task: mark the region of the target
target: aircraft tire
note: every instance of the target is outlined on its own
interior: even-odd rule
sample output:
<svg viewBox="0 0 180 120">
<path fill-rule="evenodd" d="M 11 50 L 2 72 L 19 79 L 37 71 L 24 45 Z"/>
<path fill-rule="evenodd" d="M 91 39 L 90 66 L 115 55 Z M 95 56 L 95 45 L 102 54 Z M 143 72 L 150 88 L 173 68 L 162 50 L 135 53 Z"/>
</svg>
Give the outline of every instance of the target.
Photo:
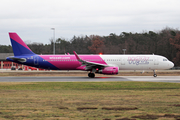
<svg viewBox="0 0 180 120">
<path fill-rule="evenodd" d="M 93 73 L 88 73 L 88 75 L 90 78 L 94 78 L 95 76 L 95 74 Z"/>
<path fill-rule="evenodd" d="M 91 78 L 94 78 L 95 76 L 95 74 L 93 72 L 91 75 Z"/>
<path fill-rule="evenodd" d="M 90 77 L 90 74 L 92 73 L 88 73 L 88 77 Z"/>
<path fill-rule="evenodd" d="M 157 77 L 157 75 L 155 74 L 152 76 Z"/>
</svg>

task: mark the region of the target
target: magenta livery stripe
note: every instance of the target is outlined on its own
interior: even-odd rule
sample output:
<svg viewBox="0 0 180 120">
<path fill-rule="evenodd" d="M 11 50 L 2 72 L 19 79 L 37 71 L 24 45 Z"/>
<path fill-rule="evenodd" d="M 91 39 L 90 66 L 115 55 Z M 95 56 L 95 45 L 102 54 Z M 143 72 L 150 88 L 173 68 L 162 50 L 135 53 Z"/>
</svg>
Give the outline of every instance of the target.
<svg viewBox="0 0 180 120">
<path fill-rule="evenodd" d="M 42 58 L 56 67 L 60 69 L 69 70 L 81 69 L 80 65 L 81 66 L 82 65 L 81 62 L 77 61 L 77 57 L 76 59 L 75 55 L 40 55 L 41 59 Z M 106 65 L 108 64 L 98 55 L 79 55 L 79 57 L 83 60 L 91 62 L 93 62 Z"/>
<path fill-rule="evenodd" d="M 10 38 L 20 44 L 26 48 L 31 51 L 30 49 L 22 40 L 16 33 L 9 33 Z"/>
</svg>

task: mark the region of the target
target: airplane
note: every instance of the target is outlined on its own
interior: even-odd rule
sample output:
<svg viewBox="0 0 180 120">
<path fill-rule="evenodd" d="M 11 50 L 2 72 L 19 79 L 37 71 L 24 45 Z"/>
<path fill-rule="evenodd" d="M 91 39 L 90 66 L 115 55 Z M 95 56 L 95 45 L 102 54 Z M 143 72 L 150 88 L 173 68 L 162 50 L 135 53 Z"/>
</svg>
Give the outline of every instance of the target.
<svg viewBox="0 0 180 120">
<path fill-rule="evenodd" d="M 73 50 L 74 55 L 67 54 L 65 55 L 38 55 L 31 51 L 31 50 L 23 41 L 18 35 L 17 33 L 10 32 L 9 34 L 14 54 L 14 56 L 10 56 L 6 58 L 8 59 L 6 60 L 21 64 L 38 68 L 41 68 L 51 70 L 76 70 L 91 71 L 87 74 L 90 78 L 94 78 L 96 73 L 108 75 L 115 75 L 119 73 L 119 70 L 151 70 L 154 72 L 153 76 L 157 78 L 156 70 L 160 70 L 169 69 L 173 67 L 174 66 L 173 62 L 169 61 L 166 57 L 152 54 L 153 55 L 99 55 L 79 55 L 74 51 Z"/>
</svg>

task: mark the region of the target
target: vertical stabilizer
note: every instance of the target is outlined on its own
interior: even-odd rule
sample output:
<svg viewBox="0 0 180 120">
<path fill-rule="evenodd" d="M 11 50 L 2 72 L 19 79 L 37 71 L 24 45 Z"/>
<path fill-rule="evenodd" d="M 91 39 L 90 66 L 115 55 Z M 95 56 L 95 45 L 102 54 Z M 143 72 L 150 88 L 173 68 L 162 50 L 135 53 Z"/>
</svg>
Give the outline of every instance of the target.
<svg viewBox="0 0 180 120">
<path fill-rule="evenodd" d="M 31 54 L 29 55 L 36 54 L 31 51 L 31 50 L 23 41 L 16 33 L 9 33 L 10 38 L 13 50 L 14 54 L 14 56 L 18 56 L 25 55 Z"/>
</svg>

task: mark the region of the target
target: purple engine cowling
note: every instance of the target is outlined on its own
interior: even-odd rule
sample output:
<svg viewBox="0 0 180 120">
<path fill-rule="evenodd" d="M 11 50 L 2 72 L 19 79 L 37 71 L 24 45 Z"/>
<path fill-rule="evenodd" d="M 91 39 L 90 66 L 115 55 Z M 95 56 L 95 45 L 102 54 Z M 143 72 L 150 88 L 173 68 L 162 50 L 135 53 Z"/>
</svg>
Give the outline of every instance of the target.
<svg viewBox="0 0 180 120">
<path fill-rule="evenodd" d="M 119 68 L 117 67 L 105 67 L 104 69 L 100 70 L 98 70 L 98 73 L 103 74 L 110 74 L 108 75 L 118 74 L 119 70 Z"/>
</svg>

